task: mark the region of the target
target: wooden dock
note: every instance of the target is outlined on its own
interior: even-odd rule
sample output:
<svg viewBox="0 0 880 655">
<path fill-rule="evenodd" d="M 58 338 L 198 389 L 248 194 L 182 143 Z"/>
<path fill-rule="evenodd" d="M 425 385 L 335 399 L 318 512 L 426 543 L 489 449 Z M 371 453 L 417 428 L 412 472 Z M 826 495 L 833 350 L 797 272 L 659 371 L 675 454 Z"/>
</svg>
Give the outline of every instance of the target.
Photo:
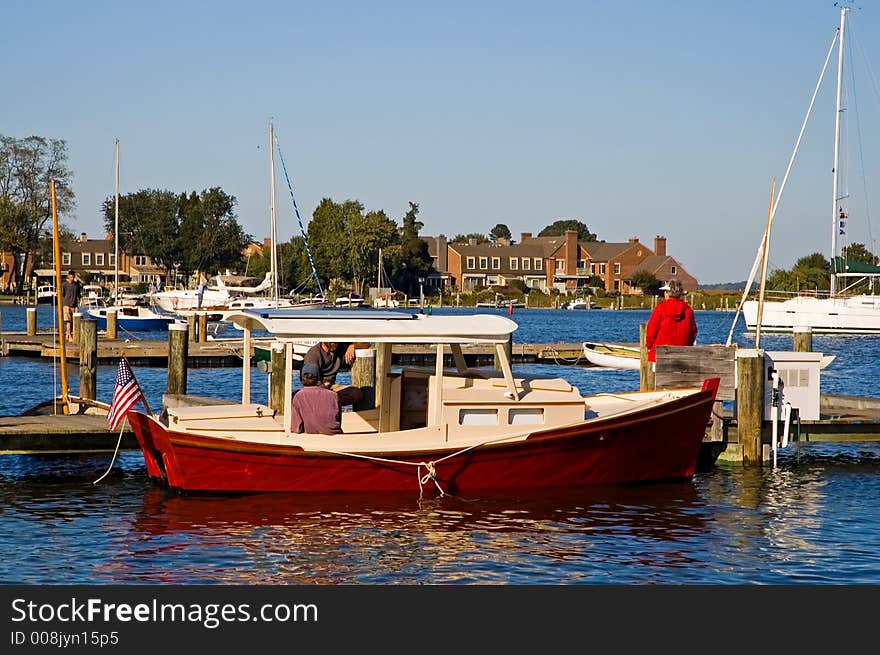
<svg viewBox="0 0 880 655">
<path fill-rule="evenodd" d="M 115 364 L 124 355 L 133 366 L 167 366 L 168 354 L 168 339 L 147 340 L 109 339 L 98 336 L 98 364 Z M 582 343 L 557 342 L 540 344 L 512 343 L 513 363 L 532 363 L 592 366 L 583 356 Z M 241 364 L 243 353 L 243 339 L 218 339 L 201 342 L 189 341 L 187 366 L 194 368 L 237 366 Z M 60 357 L 60 347 L 53 332 L 39 332 L 35 335 L 20 333 L 3 333 L 0 337 L 0 354 L 7 356 L 40 357 L 50 359 Z M 433 362 L 434 350 L 428 346 L 395 344 L 393 351 L 395 361 L 413 366 Z M 470 365 L 491 365 L 495 359 L 492 345 L 472 345 L 463 348 L 463 352 Z M 79 344 L 69 342 L 65 347 L 68 361 L 79 362 Z"/>
</svg>

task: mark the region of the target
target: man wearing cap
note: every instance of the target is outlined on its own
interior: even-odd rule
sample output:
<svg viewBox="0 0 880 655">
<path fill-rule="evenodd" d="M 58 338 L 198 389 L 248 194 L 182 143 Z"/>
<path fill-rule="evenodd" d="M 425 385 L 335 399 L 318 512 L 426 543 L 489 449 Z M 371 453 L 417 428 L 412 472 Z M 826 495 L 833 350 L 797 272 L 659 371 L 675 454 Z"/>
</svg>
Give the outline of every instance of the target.
<svg viewBox="0 0 880 655">
<path fill-rule="evenodd" d="M 291 431 L 298 433 L 323 434 L 335 434 L 341 432 L 341 411 L 340 402 L 337 394 L 322 385 L 319 380 L 320 371 L 317 365 L 310 363 L 304 363 L 300 373 L 302 388 L 293 395 L 291 417 Z"/>
<path fill-rule="evenodd" d="M 343 406 L 356 404 L 362 399 L 363 393 L 358 387 L 350 386 L 336 385 L 336 377 L 344 357 L 345 364 L 351 364 L 356 357 L 356 350 L 369 347 L 369 343 L 340 344 L 336 342 L 322 342 L 310 347 L 303 359 L 303 368 L 307 364 L 314 364 L 319 369 L 318 382 L 326 388 L 334 390 L 339 398 L 339 403 Z"/>
<path fill-rule="evenodd" d="M 648 361 L 656 362 L 655 346 L 666 345 L 690 346 L 694 344 L 697 334 L 697 328 L 693 311 L 686 301 L 682 300 L 683 290 L 682 284 L 677 281 L 670 281 L 659 288 L 664 294 L 665 299 L 658 304 L 652 312 L 646 327 L 646 347 L 648 351 Z"/>
</svg>

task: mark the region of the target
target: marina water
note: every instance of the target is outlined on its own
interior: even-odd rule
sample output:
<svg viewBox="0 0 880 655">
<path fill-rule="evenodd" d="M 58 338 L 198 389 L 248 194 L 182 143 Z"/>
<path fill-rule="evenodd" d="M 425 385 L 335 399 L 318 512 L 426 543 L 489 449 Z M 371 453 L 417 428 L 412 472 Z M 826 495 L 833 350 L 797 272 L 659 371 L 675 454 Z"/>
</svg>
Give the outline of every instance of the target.
<svg viewBox="0 0 880 655">
<path fill-rule="evenodd" d="M 420 500 L 416 479 L 410 494 L 181 496 L 150 484 L 139 452 L 121 452 L 108 476 L 95 485 L 111 464 L 111 453 L 69 456 L 0 455 L 0 583 L 51 584 L 207 583 L 212 584 L 874 584 L 880 583 L 880 444 L 798 444 L 781 452 L 777 470 L 720 463 L 686 483 L 579 489 Z M 515 310 L 511 318 L 521 325 L 514 342 L 638 341 L 639 324 L 648 320 L 648 310 L 619 311 Z M 880 397 L 880 337 L 813 337 L 813 349 L 837 357 L 822 373 L 822 392 Z M 0 415 L 15 415 L 52 397 L 61 389 L 57 365 L 39 358 L 0 358 Z M 587 394 L 638 389 L 638 371 L 614 371 L 561 360 L 558 365 L 519 365 L 514 372 L 559 375 Z M 232 400 L 241 396 L 239 368 L 190 368 L 188 392 Z M 698 344 L 725 342 L 734 313 L 697 310 Z M 153 411 L 160 407 L 167 379 L 165 368 L 134 367 Z M 0 309 L 2 331 L 25 331 L 25 312 L 22 306 L 5 306 Z M 97 399 L 110 402 L 116 365 L 99 366 Z M 762 335 L 762 348 L 791 350 L 791 337 Z M 254 401 L 266 402 L 266 376 L 254 373 Z M 733 337 L 740 346 L 754 346 L 740 319 Z M 52 308 L 39 308 L 38 327 L 52 326 Z M 74 365 L 70 386 L 79 389 Z M 434 313 L 476 311 L 442 308 Z M 131 340 L 157 336 L 130 333 Z"/>
</svg>

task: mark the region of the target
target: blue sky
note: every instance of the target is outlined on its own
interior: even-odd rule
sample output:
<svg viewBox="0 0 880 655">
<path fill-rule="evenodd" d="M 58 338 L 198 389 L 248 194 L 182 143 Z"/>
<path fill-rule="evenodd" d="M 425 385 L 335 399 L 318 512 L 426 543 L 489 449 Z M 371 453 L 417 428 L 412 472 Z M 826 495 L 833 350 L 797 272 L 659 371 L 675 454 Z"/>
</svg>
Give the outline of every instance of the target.
<svg viewBox="0 0 880 655">
<path fill-rule="evenodd" d="M 599 1 L 567 2 L 187 2 L 41 2 L 5 0 L 0 134 L 22 138 L 33 134 L 67 140 L 78 208 L 67 224 L 94 237 L 103 234 L 100 203 L 113 195 L 114 140 L 121 140 L 120 190 L 124 195 L 147 187 L 192 192 L 218 185 L 236 198 L 239 222 L 258 239 L 268 235 L 268 122 L 272 120 L 305 222 L 322 198 L 360 200 L 368 210 L 383 209 L 398 222 L 412 201 L 419 204 L 424 234 L 485 232 L 502 222 L 514 233 L 535 232 L 557 219 L 577 218 L 607 242 L 636 236 L 651 246 L 655 235 L 667 236 L 669 252 L 703 283 L 746 279 L 765 225 L 771 179 L 781 180 L 839 16 L 830 0 L 682 3 Z M 770 267 L 790 267 L 798 257 L 815 251 L 830 254 L 833 70 L 829 71 L 774 223 Z M 876 47 L 880 6 L 851 12 L 854 42 L 880 70 Z M 300 233 L 278 161 L 277 208 L 281 240 Z M 865 127 L 849 133 L 850 157 L 870 159 L 877 136 Z M 869 244 L 880 235 L 869 231 L 864 209 L 850 208 L 850 239 Z M 877 115 L 876 98 L 866 86 L 859 99 Z"/>
</svg>

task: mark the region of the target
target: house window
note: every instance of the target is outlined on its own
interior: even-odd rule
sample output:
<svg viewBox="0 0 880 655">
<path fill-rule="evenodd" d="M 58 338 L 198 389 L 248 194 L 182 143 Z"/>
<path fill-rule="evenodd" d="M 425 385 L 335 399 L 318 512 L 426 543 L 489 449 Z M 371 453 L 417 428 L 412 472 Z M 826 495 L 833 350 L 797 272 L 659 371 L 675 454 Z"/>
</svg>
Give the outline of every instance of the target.
<svg viewBox="0 0 880 655">
<path fill-rule="evenodd" d="M 582 269 L 586 268 L 586 260 L 580 259 L 578 260 L 577 261 L 577 267 L 578 269 Z"/>
<path fill-rule="evenodd" d="M 510 257 L 509 260 L 509 266 L 511 270 L 517 270 L 518 268 L 518 258 L 514 257 Z"/>
<path fill-rule="evenodd" d="M 476 261 L 475 257 L 467 257 L 466 262 L 466 268 L 470 270 L 472 270 L 476 268 Z"/>
<path fill-rule="evenodd" d="M 492 257 L 492 269 L 495 270 L 499 270 L 500 268 L 500 257 Z"/>
<path fill-rule="evenodd" d="M 599 266 L 599 275 L 605 275 L 606 273 L 606 263 L 600 263 Z"/>
<path fill-rule="evenodd" d="M 616 275 L 620 275 L 621 271 L 621 265 L 619 262 L 615 262 L 617 263 L 614 263 L 614 274 Z"/>
<path fill-rule="evenodd" d="M 105 266 L 104 265 L 104 253 L 96 253 L 95 256 L 95 265 L 101 267 Z"/>
<path fill-rule="evenodd" d="M 480 269 L 484 270 L 488 268 L 488 257 L 480 257 L 479 260 L 480 265 Z"/>
<path fill-rule="evenodd" d="M 595 263 L 591 263 L 590 266 L 590 271 L 591 275 L 595 275 L 596 271 L 596 265 Z"/>
<path fill-rule="evenodd" d="M 677 273 L 677 267 L 675 266 L 671 266 L 671 273 L 672 275 L 676 275 Z"/>
<path fill-rule="evenodd" d="M 71 264 L 71 253 L 67 252 L 63 252 L 65 253 L 62 253 L 62 265 L 65 266 L 70 266 Z"/>
<path fill-rule="evenodd" d="M 556 271 L 563 271 L 565 267 L 564 264 L 565 264 L 564 260 L 562 260 L 558 259 L 557 261 L 556 259 Z"/>
<path fill-rule="evenodd" d="M 109 266 L 113 266 L 115 267 L 116 260 L 115 259 L 115 254 L 111 253 L 112 254 L 108 254 L 108 264 Z"/>
<path fill-rule="evenodd" d="M 137 266 L 143 266 L 147 265 L 147 256 L 140 255 L 136 255 L 134 258 L 134 264 Z"/>
<path fill-rule="evenodd" d="M 523 270 L 530 270 L 531 259 L 524 257 L 522 260 L 522 266 Z"/>
<path fill-rule="evenodd" d="M 613 282 L 613 288 L 614 290 L 619 292 L 620 290 L 620 280 L 616 278 Z"/>
<path fill-rule="evenodd" d="M 90 266 L 91 264 L 91 253 L 82 253 L 82 265 L 85 266 Z"/>
<path fill-rule="evenodd" d="M 543 260 L 540 258 L 534 258 L 534 269 L 538 271 L 543 270 Z"/>
</svg>

